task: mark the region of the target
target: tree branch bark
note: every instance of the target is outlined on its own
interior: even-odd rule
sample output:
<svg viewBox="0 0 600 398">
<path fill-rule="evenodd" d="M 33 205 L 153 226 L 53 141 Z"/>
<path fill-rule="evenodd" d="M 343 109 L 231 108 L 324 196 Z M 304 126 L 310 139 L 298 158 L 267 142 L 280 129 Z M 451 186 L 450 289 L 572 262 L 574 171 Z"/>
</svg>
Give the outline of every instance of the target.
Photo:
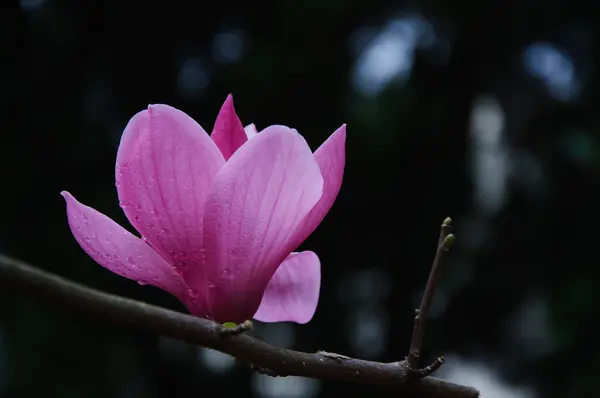
<svg viewBox="0 0 600 398">
<path fill-rule="evenodd" d="M 436 288 L 441 274 L 445 254 L 450 250 L 455 240 L 455 236 L 451 234 L 452 228 L 452 219 L 446 218 L 442 224 L 435 255 L 433 263 L 419 309 L 416 310 L 413 332 L 409 352 L 406 361 L 410 368 L 420 373 L 424 377 L 429 375 L 441 367 L 445 361 L 443 357 L 439 357 L 432 365 L 419 369 L 419 362 L 426 324 Z"/>
<path fill-rule="evenodd" d="M 210 321 L 125 298 L 101 292 L 55 275 L 0 254 L 0 286 L 12 289 L 17 293 L 40 297 L 59 304 L 99 320 L 110 321 L 123 326 L 135 328 L 147 332 L 165 336 L 221 351 L 259 368 L 266 369 L 279 376 L 296 376 L 358 383 L 409 392 L 424 398 L 478 398 L 480 393 L 473 388 L 455 384 L 431 377 L 415 380 L 405 361 L 390 363 L 380 363 L 321 353 L 304 353 L 273 346 L 246 335 L 223 336 L 220 332 L 222 326 Z"/>
</svg>

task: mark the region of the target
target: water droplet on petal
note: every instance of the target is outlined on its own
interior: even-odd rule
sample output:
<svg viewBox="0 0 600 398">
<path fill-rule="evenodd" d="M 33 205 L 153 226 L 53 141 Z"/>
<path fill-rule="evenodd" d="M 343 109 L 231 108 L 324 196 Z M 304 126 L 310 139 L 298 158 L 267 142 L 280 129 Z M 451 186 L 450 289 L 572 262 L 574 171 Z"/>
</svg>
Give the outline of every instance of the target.
<svg viewBox="0 0 600 398">
<path fill-rule="evenodd" d="M 184 252 L 180 252 L 179 255 L 181 258 L 185 258 L 189 257 L 186 255 L 188 254 Z"/>
<path fill-rule="evenodd" d="M 206 280 L 206 286 L 209 288 L 214 288 L 216 287 L 215 283 L 209 280 Z"/>
<path fill-rule="evenodd" d="M 149 228 L 153 228 L 154 226 L 154 224 L 152 223 L 148 223 L 147 226 Z"/>
<path fill-rule="evenodd" d="M 137 281 L 139 285 L 143 285 L 141 286 L 147 285 L 147 283 L 142 281 Z"/>
</svg>

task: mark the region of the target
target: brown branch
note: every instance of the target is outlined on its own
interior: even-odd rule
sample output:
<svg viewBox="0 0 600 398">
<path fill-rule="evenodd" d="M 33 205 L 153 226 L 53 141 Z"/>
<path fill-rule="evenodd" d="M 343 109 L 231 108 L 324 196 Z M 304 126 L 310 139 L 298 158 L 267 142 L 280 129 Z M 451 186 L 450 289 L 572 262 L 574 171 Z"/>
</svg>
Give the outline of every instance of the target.
<svg viewBox="0 0 600 398">
<path fill-rule="evenodd" d="M 358 383 L 414 393 L 417 397 L 438 398 L 476 398 L 480 395 L 476 389 L 429 377 L 414 381 L 410 370 L 405 361 L 390 363 L 371 362 L 323 352 L 313 354 L 294 351 L 273 346 L 244 334 L 222 337 L 222 326 L 214 322 L 98 291 L 28 265 L 0 254 L 0 284 L 19 293 L 40 297 L 63 305 L 82 314 L 122 325 L 165 336 L 221 351 L 249 364 L 266 374 L 282 376 L 293 375 L 314 378 Z"/>
<path fill-rule="evenodd" d="M 439 368 L 444 362 L 444 358 L 440 357 L 434 364 L 423 369 L 419 369 L 419 362 L 423 341 L 424 333 L 429 311 L 437 284 L 439 280 L 445 255 L 448 252 L 455 240 L 455 236 L 450 233 L 452 230 L 452 222 L 451 218 L 446 218 L 442 224 L 437 246 L 436 253 L 420 306 L 415 315 L 413 333 L 409 353 L 406 360 L 409 369 L 413 370 L 418 377 L 427 376 Z"/>
</svg>

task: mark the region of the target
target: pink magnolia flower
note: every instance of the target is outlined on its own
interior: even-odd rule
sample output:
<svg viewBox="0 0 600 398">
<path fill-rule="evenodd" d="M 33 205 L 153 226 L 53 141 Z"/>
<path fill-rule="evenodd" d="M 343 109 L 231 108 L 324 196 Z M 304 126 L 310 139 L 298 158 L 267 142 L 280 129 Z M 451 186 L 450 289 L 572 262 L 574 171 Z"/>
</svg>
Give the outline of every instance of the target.
<svg viewBox="0 0 600 398">
<path fill-rule="evenodd" d="M 259 133 L 252 124 L 244 128 L 237 115 L 230 94 L 220 110 L 211 137 L 185 113 L 166 105 L 151 105 L 130 120 L 123 133 L 116 160 L 116 185 L 120 203 L 128 219 L 143 238 L 138 238 L 103 214 L 78 202 L 69 192 L 61 192 L 66 201 L 69 225 L 77 242 L 100 265 L 121 276 L 158 287 L 177 297 L 192 314 L 222 322 L 240 322 L 253 318 L 266 322 L 290 321 L 305 324 L 312 318 L 318 302 L 321 276 L 319 258 L 311 251 L 293 252 L 317 227 L 331 207 L 340 189 L 345 161 L 345 124 L 337 130 L 313 154 L 303 137 L 296 130 L 280 125 L 269 126 Z"/>
</svg>

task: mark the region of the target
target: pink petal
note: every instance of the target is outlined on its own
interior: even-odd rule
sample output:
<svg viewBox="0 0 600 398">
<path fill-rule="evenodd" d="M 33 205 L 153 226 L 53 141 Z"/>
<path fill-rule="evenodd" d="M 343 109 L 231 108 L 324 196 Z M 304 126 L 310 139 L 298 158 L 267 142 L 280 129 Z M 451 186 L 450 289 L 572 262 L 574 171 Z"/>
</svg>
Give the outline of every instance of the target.
<svg viewBox="0 0 600 398">
<path fill-rule="evenodd" d="M 207 204 L 204 223 L 207 268 L 206 281 L 208 306 L 214 320 L 238 322 L 251 318 L 259 306 L 263 292 L 277 267 L 293 250 L 290 246 L 296 230 L 321 196 L 323 180 L 317 164 L 306 142 L 296 131 L 283 126 L 272 126 L 267 128 L 239 149 L 226 164 L 215 179 Z"/>
<path fill-rule="evenodd" d="M 77 201 L 69 192 L 60 192 L 67 204 L 67 215 L 70 228 L 75 238 L 84 251 L 103 267 L 123 277 L 135 280 L 142 284 L 149 284 L 162 289 L 177 297 L 186 304 L 188 288 L 179 274 L 157 253 L 146 243 L 132 234 L 103 214 Z"/>
<path fill-rule="evenodd" d="M 235 111 L 232 94 L 229 94 L 219 112 L 212 132 L 211 137 L 220 150 L 225 160 L 228 160 L 233 154 L 240 147 L 248 140 L 243 126 Z"/>
<path fill-rule="evenodd" d="M 250 124 L 245 127 L 244 128 L 246 135 L 248 140 L 255 137 L 258 133 L 256 126 L 254 124 Z"/>
<path fill-rule="evenodd" d="M 202 255 L 202 221 L 207 196 L 215 176 L 225 162 L 217 147 L 200 125 L 183 112 L 166 105 L 150 105 L 148 109 L 135 115 L 125 128 L 118 151 L 116 166 L 116 184 L 122 208 L 132 224 L 146 240 L 187 278 L 189 273 L 198 271 Z"/>
<path fill-rule="evenodd" d="M 290 254 L 277 270 L 268 285 L 263 296 L 262 301 L 254 317 L 256 319 L 263 322 L 293 322 L 304 324 L 310 321 L 315 313 L 319 298 L 321 277 L 321 268 L 319 258 L 314 252 L 306 251 Z"/>
<path fill-rule="evenodd" d="M 331 208 L 340 190 L 343 178 L 345 162 L 346 125 L 344 124 L 339 128 L 315 151 L 314 156 L 320 168 L 324 181 L 323 190 L 323 194 L 319 201 L 307 216 L 302 226 L 299 230 L 296 237 L 294 249 L 298 247 L 319 225 Z"/>
</svg>

